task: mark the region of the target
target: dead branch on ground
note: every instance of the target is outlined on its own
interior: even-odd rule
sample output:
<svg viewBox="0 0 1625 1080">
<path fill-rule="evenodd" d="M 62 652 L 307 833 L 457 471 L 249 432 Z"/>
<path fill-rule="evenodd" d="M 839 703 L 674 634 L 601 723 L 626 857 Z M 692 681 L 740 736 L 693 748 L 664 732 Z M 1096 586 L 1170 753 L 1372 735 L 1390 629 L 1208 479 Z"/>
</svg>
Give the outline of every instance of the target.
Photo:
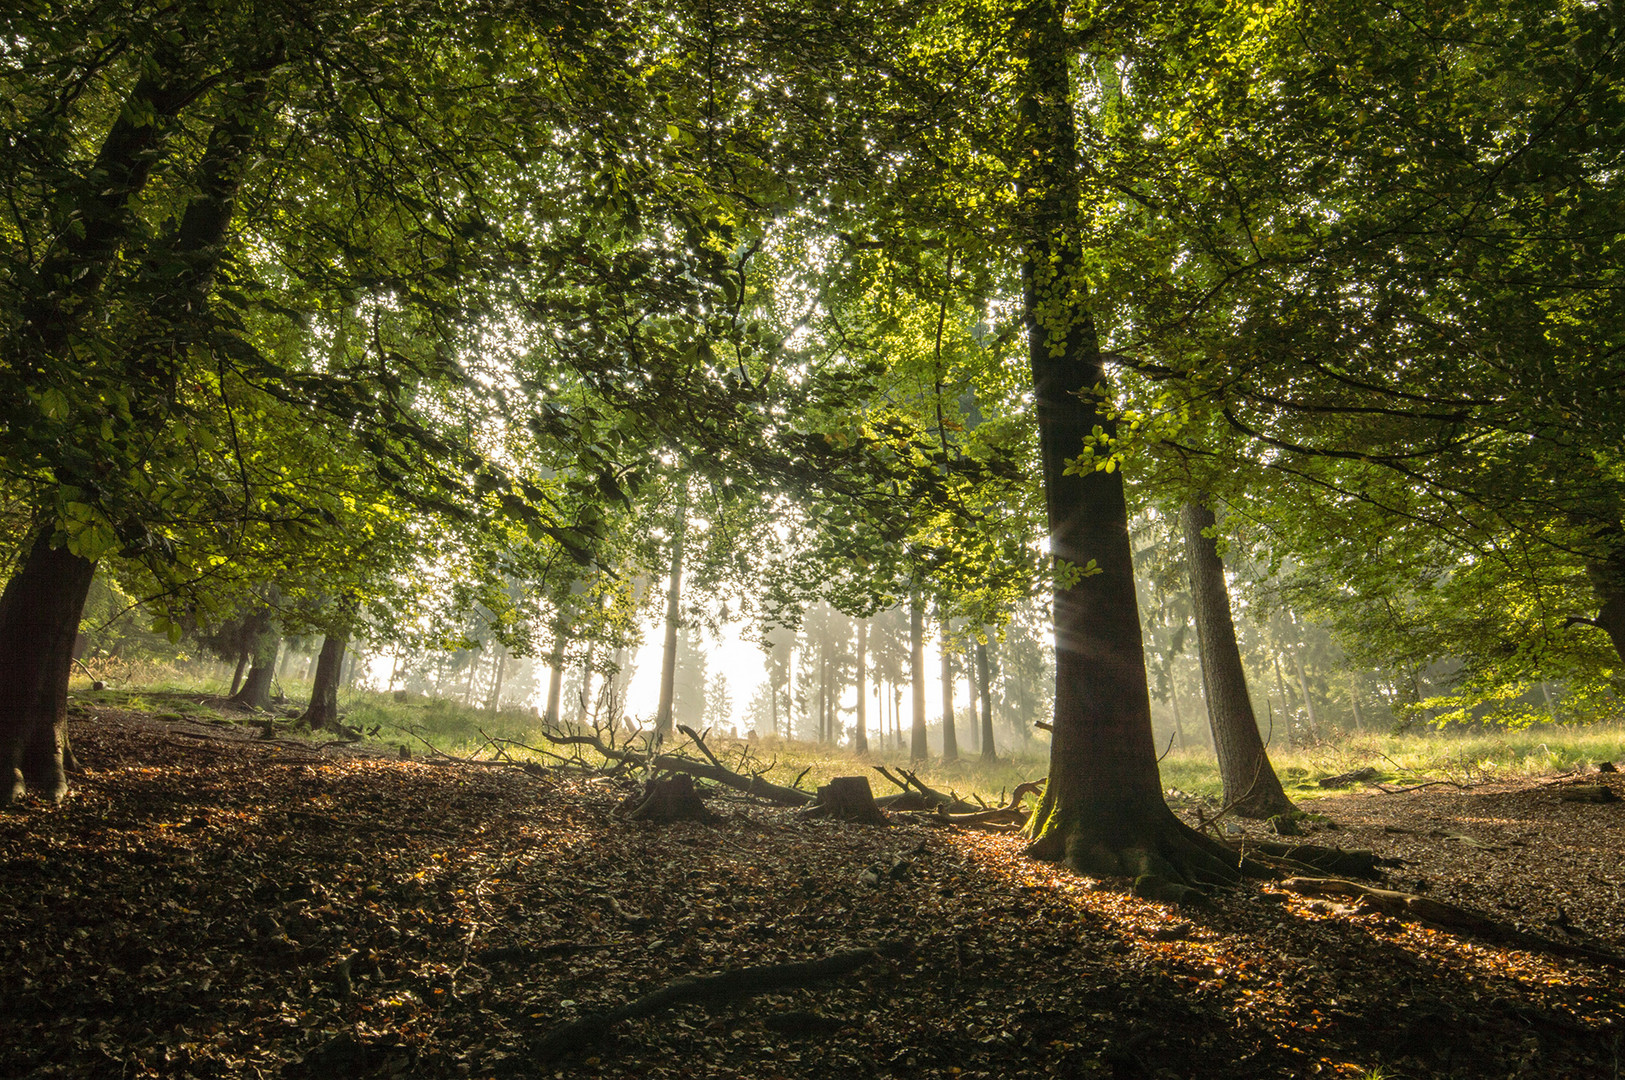
<svg viewBox="0 0 1625 1080">
<path fill-rule="evenodd" d="M 590 1015 L 555 1029 L 532 1044 L 532 1052 L 539 1063 L 549 1063 L 570 1052 L 601 1041 L 622 1021 L 650 1016 L 681 1005 L 726 1001 L 804 987 L 831 978 L 849 974 L 880 959 L 904 957 L 913 947 L 908 942 L 886 942 L 874 947 L 837 953 L 818 960 L 743 968 L 707 976 L 682 978 L 609 1012 Z"/>
</svg>

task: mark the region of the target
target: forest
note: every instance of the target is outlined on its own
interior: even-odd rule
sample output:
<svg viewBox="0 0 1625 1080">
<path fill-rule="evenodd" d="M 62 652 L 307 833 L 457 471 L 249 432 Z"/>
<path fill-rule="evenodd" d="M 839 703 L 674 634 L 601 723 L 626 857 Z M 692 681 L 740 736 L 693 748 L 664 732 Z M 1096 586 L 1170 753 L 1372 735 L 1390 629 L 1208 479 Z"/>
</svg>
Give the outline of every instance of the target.
<svg viewBox="0 0 1625 1080">
<path fill-rule="evenodd" d="M 1625 13 L 1611 1 L 856 0 L 847 4 L 562 0 L 13 0 L 0 16 L 0 897 L 4 1076 L 1617 1077 L 1625 1032 L 1625 782 L 1625 54 Z"/>
</svg>

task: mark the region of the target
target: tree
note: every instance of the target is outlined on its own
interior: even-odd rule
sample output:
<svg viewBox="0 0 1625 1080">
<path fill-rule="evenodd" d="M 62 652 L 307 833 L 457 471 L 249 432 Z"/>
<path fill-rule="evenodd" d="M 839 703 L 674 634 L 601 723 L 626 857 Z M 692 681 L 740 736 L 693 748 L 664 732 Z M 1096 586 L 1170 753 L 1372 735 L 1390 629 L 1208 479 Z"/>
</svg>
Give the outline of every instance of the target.
<svg viewBox="0 0 1625 1080">
<path fill-rule="evenodd" d="M 1177 881 L 1234 879 L 1224 848 L 1179 822 L 1163 800 L 1156 762 L 1123 485 L 1112 445 L 1115 423 L 1105 389 L 1106 376 L 1083 278 L 1079 144 L 1075 126 L 1064 6 L 1052 0 L 1034 0 L 1015 19 L 1021 58 L 1020 142 L 1028 161 L 1021 182 L 1024 199 L 1023 307 L 1035 393 L 1051 550 L 1057 568 L 1054 600 L 1056 695 L 1049 778 L 1042 801 L 1030 820 L 1031 853 L 1087 873 L 1151 874 Z"/>
<path fill-rule="evenodd" d="M 1184 506 L 1181 516 L 1192 598 L 1201 656 L 1202 678 L 1226 805 L 1243 817 L 1266 818 L 1293 810 L 1268 758 L 1254 717 L 1230 608 L 1224 566 L 1217 551 L 1216 522 L 1212 509 L 1195 499 Z"/>
</svg>

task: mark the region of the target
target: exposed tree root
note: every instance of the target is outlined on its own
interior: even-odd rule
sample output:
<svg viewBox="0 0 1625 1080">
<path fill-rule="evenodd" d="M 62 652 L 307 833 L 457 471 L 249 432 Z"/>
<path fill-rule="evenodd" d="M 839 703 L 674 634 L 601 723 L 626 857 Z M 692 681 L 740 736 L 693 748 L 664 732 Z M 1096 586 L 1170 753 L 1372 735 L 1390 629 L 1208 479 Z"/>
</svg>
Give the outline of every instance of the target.
<svg viewBox="0 0 1625 1080">
<path fill-rule="evenodd" d="M 1285 861 L 1295 867 L 1305 867 L 1332 874 L 1370 878 L 1380 877 L 1382 867 L 1399 865 L 1399 860 L 1383 858 L 1370 851 L 1341 849 L 1308 844 L 1288 844 L 1265 842 L 1249 842 L 1245 850 Z"/>
<path fill-rule="evenodd" d="M 879 959 L 900 957 L 912 950 L 910 942 L 887 942 L 874 947 L 832 954 L 820 960 L 744 968 L 707 976 L 680 979 L 609 1012 L 588 1016 L 555 1029 L 531 1045 L 537 1063 L 547 1063 L 601 1041 L 622 1021 L 649 1016 L 679 1005 L 734 1000 L 772 992 L 798 988 L 855 971 Z"/>
<path fill-rule="evenodd" d="M 1469 908 L 1406 892 L 1379 888 L 1337 878 L 1291 877 L 1280 882 L 1281 887 L 1301 895 L 1345 897 L 1358 900 L 1363 910 L 1378 911 L 1395 918 L 1425 922 L 1517 947 L 1567 957 L 1580 958 L 1615 967 L 1625 967 L 1625 954 L 1557 941 L 1522 931 Z"/>
</svg>

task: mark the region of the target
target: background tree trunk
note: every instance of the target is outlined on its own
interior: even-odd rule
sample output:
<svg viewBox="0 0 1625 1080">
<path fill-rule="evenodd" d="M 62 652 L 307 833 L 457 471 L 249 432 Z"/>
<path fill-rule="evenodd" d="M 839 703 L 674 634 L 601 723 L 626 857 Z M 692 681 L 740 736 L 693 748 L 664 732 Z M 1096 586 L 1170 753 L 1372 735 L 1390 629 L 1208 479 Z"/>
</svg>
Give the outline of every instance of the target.
<svg viewBox="0 0 1625 1080">
<path fill-rule="evenodd" d="M 554 648 L 549 659 L 550 669 L 545 718 L 547 725 L 556 728 L 560 722 L 560 700 L 561 696 L 564 659 L 566 643 L 563 631 L 559 630 L 555 635 Z"/>
<path fill-rule="evenodd" d="M 655 728 L 656 738 L 669 737 L 673 729 L 673 713 L 678 634 L 680 618 L 681 580 L 686 532 L 687 491 L 685 479 L 677 511 L 671 553 L 665 622 L 665 634 L 659 697 Z"/>
<path fill-rule="evenodd" d="M 280 634 L 269 614 L 262 613 L 255 618 L 255 628 L 251 635 L 251 666 L 242 687 L 230 700 L 245 707 L 268 710 L 271 704 L 271 688 L 281 641 Z"/>
<path fill-rule="evenodd" d="M 923 609 L 917 591 L 911 596 L 910 625 L 912 720 L 910 758 L 915 761 L 923 760 L 930 756 L 925 718 L 926 700 L 923 641 Z"/>
<path fill-rule="evenodd" d="M 982 703 L 982 726 L 981 757 L 984 762 L 991 762 L 996 760 L 993 710 L 991 692 L 990 667 L 986 642 L 979 641 L 976 646 L 976 667 L 978 687 Z"/>
<path fill-rule="evenodd" d="M 943 744 L 942 759 L 945 764 L 959 760 L 955 716 L 953 660 L 948 638 L 949 630 L 948 620 L 939 603 L 939 616 L 941 624 L 941 638 L 939 644 L 940 666 L 940 678 L 942 697 L 942 710 Z"/>
<path fill-rule="evenodd" d="M 1201 651 L 1203 680 L 1212 734 L 1223 785 L 1225 803 L 1242 817 L 1263 818 L 1293 810 L 1266 755 L 1251 703 L 1233 622 L 1223 567 L 1212 532 L 1216 523 L 1212 510 L 1198 501 L 1186 502 L 1181 515 L 1197 633 Z"/>
<path fill-rule="evenodd" d="M 347 643 L 347 636 L 329 633 L 325 637 L 317 661 L 309 705 L 300 718 L 312 731 L 338 728 L 337 696 Z"/>
<path fill-rule="evenodd" d="M 5 775 L 0 776 L 0 806 L 22 797 L 28 789 L 55 802 L 67 792 L 64 762 L 67 689 L 80 620 L 96 564 L 52 543 L 53 525 L 44 525 L 36 533 L 28 553 L 0 595 L 0 753 Z"/>
<path fill-rule="evenodd" d="M 856 648 L 856 678 L 857 688 L 854 743 L 855 753 L 868 754 L 867 713 L 866 708 L 867 680 L 866 661 L 868 620 L 860 618 L 857 623 Z"/>
</svg>

